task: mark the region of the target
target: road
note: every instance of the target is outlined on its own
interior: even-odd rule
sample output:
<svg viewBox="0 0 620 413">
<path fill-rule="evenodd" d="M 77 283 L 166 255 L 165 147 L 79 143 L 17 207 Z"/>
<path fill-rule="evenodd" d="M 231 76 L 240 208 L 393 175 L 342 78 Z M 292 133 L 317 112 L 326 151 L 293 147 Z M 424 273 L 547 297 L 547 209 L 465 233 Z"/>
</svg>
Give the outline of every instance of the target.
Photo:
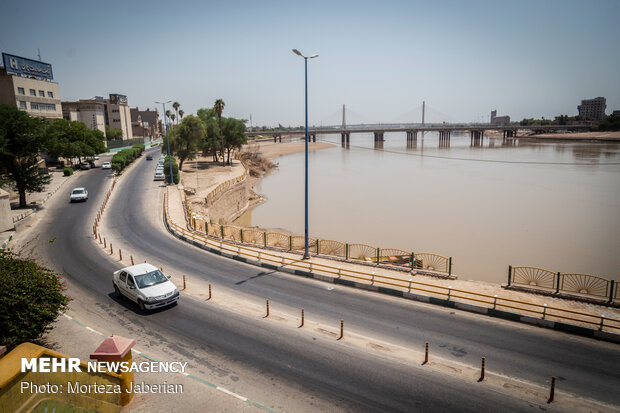
<svg viewBox="0 0 620 413">
<path fill-rule="evenodd" d="M 512 396 L 387 355 L 383 352 L 352 345 L 312 331 L 294 328 L 234 309 L 183 295 L 178 306 L 149 314 L 141 314 L 132 303 L 112 297 L 111 272 L 119 267 L 104 256 L 91 239 L 92 220 L 110 179 L 107 172 L 96 169 L 78 176 L 72 186 L 87 186 L 91 199 L 85 204 L 67 204 L 70 186 L 58 193 L 38 231 L 41 237 L 32 246 L 55 268 L 67 274 L 75 300 L 72 305 L 84 318 L 113 330 L 114 334 L 131 335 L 143 347 L 185 359 L 202 374 L 226 384 L 227 388 L 276 410 L 429 411 L 498 411 L 524 411 L 541 407 L 554 409 L 545 402 Z M 486 357 L 488 369 L 499 374 L 542 385 L 553 375 L 558 377 L 558 389 L 618 406 L 620 397 L 617 386 L 620 381 L 620 348 L 615 345 L 537 328 L 331 285 L 246 265 L 189 247 L 165 232 L 161 223 L 160 206 L 163 187 L 151 179 L 155 165 L 140 158 L 130 172 L 125 175 L 106 211 L 106 218 L 116 235 L 132 246 L 134 255 L 154 257 L 167 268 L 194 278 L 208 278 L 216 290 L 236 295 L 238 301 L 259 305 L 268 297 L 273 308 L 291 314 L 304 307 L 307 317 L 322 325 L 335 325 L 340 318 L 346 320 L 347 331 L 376 341 L 410 349 L 422 349 L 425 341 L 429 341 L 432 356 L 474 366 L 479 365 L 481 355 Z"/>
</svg>

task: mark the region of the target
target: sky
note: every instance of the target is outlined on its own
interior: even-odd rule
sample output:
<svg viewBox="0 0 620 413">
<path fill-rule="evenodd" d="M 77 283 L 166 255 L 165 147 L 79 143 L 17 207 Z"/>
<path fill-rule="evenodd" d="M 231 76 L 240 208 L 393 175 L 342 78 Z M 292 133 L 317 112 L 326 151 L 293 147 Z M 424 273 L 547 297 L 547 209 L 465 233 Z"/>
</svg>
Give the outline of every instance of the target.
<svg viewBox="0 0 620 413">
<path fill-rule="evenodd" d="M 607 98 L 607 114 L 620 109 L 620 0 L 418 1 L 267 1 L 90 1 L 18 1 L 0 0 L 0 51 L 37 60 L 38 49 L 43 62 L 50 63 L 63 100 L 71 101 L 116 93 L 127 95 L 130 107 L 156 108 L 155 101 L 178 101 L 187 116 L 221 98 L 225 103 L 224 115 L 252 120 L 252 125 L 297 126 L 304 124 L 304 60 L 290 51 L 295 47 L 307 56 L 317 53 L 319 57 L 308 61 L 309 119 L 310 125 L 333 125 L 342 123 L 342 105 L 347 105 L 347 123 L 421 122 L 421 102 L 426 101 L 426 122 L 488 122 L 491 109 L 516 121 L 525 118 L 552 118 L 558 114 L 576 115 L 580 100 L 602 96 Z"/>
</svg>

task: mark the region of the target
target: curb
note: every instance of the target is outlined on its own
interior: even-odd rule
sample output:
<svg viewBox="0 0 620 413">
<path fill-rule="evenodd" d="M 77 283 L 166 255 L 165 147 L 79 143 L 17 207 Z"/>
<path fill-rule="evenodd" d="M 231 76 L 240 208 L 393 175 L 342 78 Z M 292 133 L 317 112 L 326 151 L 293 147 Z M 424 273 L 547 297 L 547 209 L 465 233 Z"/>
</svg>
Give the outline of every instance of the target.
<svg viewBox="0 0 620 413">
<path fill-rule="evenodd" d="M 334 284 L 338 284 L 397 297 L 460 310 L 516 322 L 533 325 L 580 336 L 616 343 L 620 343 L 620 334 L 607 332 L 556 321 L 542 319 L 501 310 L 464 303 L 394 289 L 387 287 L 370 285 L 348 280 L 321 275 L 311 272 L 264 263 L 222 251 L 204 244 L 178 233 L 171 228 L 164 214 L 163 220 L 166 228 L 172 235 L 186 242 L 209 252 L 238 261 L 264 268 L 288 273 Z"/>
</svg>

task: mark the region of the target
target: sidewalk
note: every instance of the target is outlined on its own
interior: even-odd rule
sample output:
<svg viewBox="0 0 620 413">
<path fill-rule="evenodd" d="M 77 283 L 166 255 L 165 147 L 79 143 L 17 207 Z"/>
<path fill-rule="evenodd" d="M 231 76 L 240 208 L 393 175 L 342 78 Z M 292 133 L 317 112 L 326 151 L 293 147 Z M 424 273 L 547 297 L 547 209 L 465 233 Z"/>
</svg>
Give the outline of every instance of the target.
<svg viewBox="0 0 620 413">
<path fill-rule="evenodd" d="M 145 383 L 151 385 L 164 383 L 175 386 L 181 393 L 136 394 L 130 404 L 122 409 L 123 412 L 151 412 L 155 411 L 170 412 L 251 412 L 261 411 L 260 407 L 235 395 L 231 395 L 228 391 L 193 375 L 190 371 L 185 374 L 177 373 L 145 373 L 135 372 L 134 377 L 134 383 Z M 84 361 L 89 361 L 90 354 L 112 333 L 105 331 L 98 331 L 82 323 L 70 313 L 59 317 L 53 325 L 53 329 L 43 338 L 46 346 L 54 350 L 73 357 L 78 357 Z M 159 361 L 147 354 L 141 352 L 138 344 L 133 350 L 133 362 L 139 362 Z M 71 336 L 71 340 L 66 339 Z"/>
</svg>

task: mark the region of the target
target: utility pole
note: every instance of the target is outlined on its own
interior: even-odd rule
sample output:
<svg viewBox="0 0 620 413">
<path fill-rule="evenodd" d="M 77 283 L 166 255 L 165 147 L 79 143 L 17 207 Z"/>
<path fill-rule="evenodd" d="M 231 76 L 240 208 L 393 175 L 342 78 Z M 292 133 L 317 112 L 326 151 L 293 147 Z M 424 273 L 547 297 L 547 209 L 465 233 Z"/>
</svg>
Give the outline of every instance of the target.
<svg viewBox="0 0 620 413">
<path fill-rule="evenodd" d="M 343 130 L 346 129 L 346 125 L 345 110 L 345 104 L 343 104 L 342 115 L 342 128 Z"/>
</svg>

